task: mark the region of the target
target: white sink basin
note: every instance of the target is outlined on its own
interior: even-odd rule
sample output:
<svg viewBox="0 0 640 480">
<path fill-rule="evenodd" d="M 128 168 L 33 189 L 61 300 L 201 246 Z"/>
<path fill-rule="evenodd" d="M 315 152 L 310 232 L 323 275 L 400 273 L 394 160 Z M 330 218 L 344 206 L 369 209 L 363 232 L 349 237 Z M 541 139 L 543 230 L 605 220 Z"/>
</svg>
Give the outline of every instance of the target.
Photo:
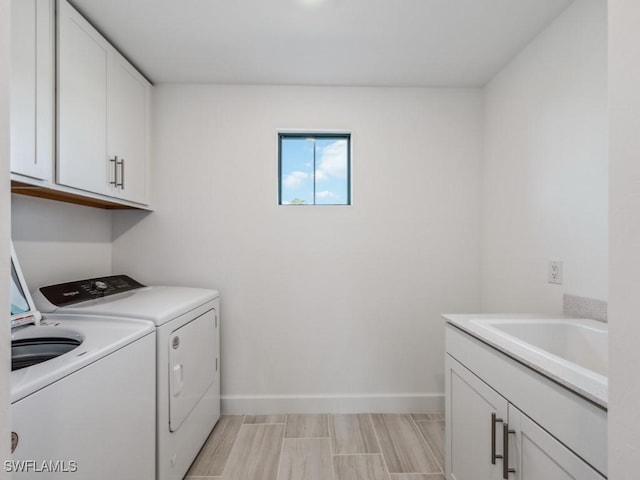
<svg viewBox="0 0 640 480">
<path fill-rule="evenodd" d="M 448 323 L 521 363 L 560 385 L 569 389 L 597 405 L 606 409 L 608 404 L 608 324 L 594 320 L 535 314 L 446 314 L 442 315 Z"/>
<path fill-rule="evenodd" d="M 608 372 L 608 324 L 591 320 L 575 319 L 531 319 L 527 320 L 515 319 L 473 319 L 471 323 L 517 342 L 524 347 L 536 350 L 542 354 L 552 356 L 579 367 L 606 377 Z"/>
</svg>

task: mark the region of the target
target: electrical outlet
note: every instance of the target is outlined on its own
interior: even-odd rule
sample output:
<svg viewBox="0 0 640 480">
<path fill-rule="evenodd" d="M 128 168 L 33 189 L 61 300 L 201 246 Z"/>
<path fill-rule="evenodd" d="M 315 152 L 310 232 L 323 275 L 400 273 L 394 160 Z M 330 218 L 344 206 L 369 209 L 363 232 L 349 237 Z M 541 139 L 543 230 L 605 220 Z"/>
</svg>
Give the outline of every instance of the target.
<svg viewBox="0 0 640 480">
<path fill-rule="evenodd" d="M 562 261 L 549 261 L 548 279 L 548 283 L 562 285 L 563 281 L 563 274 Z"/>
</svg>

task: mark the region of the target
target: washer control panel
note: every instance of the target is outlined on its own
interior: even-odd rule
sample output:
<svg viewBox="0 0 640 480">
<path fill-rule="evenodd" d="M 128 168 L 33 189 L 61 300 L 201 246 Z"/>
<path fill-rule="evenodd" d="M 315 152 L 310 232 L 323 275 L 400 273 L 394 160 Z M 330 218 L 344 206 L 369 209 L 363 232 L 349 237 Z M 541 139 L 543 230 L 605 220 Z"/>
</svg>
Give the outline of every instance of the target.
<svg viewBox="0 0 640 480">
<path fill-rule="evenodd" d="M 109 296 L 145 287 L 146 286 L 125 275 L 113 275 L 115 276 L 102 277 L 63 283 L 39 288 L 43 296 L 52 304 L 61 307 Z"/>
</svg>

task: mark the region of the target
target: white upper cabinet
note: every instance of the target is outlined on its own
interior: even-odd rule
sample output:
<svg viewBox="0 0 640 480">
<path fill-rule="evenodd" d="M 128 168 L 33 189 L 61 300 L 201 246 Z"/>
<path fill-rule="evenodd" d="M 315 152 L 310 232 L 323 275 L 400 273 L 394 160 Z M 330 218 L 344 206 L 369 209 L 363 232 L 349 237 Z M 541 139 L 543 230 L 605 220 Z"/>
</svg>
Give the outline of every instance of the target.
<svg viewBox="0 0 640 480">
<path fill-rule="evenodd" d="M 148 145 L 150 97 L 151 93 L 149 82 L 121 55 L 113 49 L 109 55 L 108 74 L 107 135 L 107 150 L 109 159 L 115 166 L 114 177 L 116 181 L 112 189 L 112 194 L 131 201 L 146 203 L 147 193 Z"/>
<path fill-rule="evenodd" d="M 11 108 L 10 114 L 11 136 L 11 172 L 39 180 L 50 181 L 52 177 L 54 160 L 54 0 L 12 0 L 11 5 L 12 36 L 11 79 Z"/>
<path fill-rule="evenodd" d="M 107 156 L 107 68 L 109 44 L 82 16 L 65 1 L 61 1 L 59 5 L 58 18 L 58 156 L 57 182 L 63 185 L 102 194 L 109 194 L 111 190 L 109 182 L 113 179 Z"/>
<path fill-rule="evenodd" d="M 149 165 L 149 117 L 151 85 L 122 55 L 65 0 L 60 0 L 58 10 L 58 143 L 57 182 L 65 186 L 148 205 L 147 173 Z"/>
</svg>

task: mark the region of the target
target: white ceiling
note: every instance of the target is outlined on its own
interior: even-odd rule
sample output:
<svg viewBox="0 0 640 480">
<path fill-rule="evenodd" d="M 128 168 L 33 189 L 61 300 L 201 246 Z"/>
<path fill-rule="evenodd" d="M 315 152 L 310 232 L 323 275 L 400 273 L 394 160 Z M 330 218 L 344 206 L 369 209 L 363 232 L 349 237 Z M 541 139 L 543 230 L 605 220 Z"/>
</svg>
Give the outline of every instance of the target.
<svg viewBox="0 0 640 480">
<path fill-rule="evenodd" d="M 212 82 L 216 83 L 404 86 L 482 86 L 524 46 L 574 0 L 107 0 L 72 0 L 73 4 L 154 82 Z"/>
</svg>

